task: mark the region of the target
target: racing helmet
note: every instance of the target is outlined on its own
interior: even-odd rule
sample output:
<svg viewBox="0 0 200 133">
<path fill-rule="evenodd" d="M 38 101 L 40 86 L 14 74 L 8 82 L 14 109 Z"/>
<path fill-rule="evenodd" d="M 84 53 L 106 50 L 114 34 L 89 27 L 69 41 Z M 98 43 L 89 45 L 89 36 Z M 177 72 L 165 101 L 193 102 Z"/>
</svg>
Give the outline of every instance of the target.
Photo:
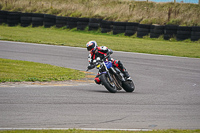
<svg viewBox="0 0 200 133">
<path fill-rule="evenodd" d="M 92 52 L 96 50 L 97 46 L 97 42 L 95 41 L 89 41 L 86 45 L 88 51 L 92 51 Z"/>
</svg>

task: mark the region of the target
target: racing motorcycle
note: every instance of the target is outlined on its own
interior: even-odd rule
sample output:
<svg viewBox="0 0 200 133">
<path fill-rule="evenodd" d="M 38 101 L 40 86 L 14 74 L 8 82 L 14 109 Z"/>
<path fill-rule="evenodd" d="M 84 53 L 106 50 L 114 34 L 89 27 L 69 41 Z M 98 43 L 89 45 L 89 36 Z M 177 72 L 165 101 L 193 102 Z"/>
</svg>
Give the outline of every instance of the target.
<svg viewBox="0 0 200 133">
<path fill-rule="evenodd" d="M 113 66 L 112 62 L 106 60 L 109 55 L 108 55 L 102 60 L 101 61 L 99 57 L 95 60 L 93 62 L 94 67 L 92 69 L 96 66 L 97 70 L 98 68 L 99 77 L 101 81 L 101 83 L 108 91 L 112 93 L 116 93 L 118 90 L 122 90 L 123 89 L 127 92 L 133 92 L 135 88 L 135 86 L 132 80 L 128 80 L 124 78 L 124 75 L 117 67 Z M 88 69 L 85 71 L 89 71 L 90 69 Z"/>
</svg>

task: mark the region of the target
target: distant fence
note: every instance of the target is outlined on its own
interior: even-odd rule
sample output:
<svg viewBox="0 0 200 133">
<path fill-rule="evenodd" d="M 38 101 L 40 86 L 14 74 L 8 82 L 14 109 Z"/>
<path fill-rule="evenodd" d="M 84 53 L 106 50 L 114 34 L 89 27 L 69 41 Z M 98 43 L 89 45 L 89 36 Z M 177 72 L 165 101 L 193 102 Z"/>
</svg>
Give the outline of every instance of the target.
<svg viewBox="0 0 200 133">
<path fill-rule="evenodd" d="M 47 14 L 31 13 L 12 12 L 4 11 L 0 11 L 0 24 L 4 24 L 2 23 L 8 24 L 8 26 L 15 26 L 20 24 L 23 27 L 31 26 L 34 27 L 43 26 L 46 28 L 48 28 L 52 26 L 56 26 L 58 28 L 65 27 L 70 29 L 73 28 L 77 28 L 77 30 L 85 30 L 86 26 L 90 28 L 87 30 L 98 30 L 100 29 L 102 33 L 112 32 L 114 35 L 123 33 L 126 36 L 131 36 L 135 34 L 140 38 L 143 38 L 143 36 L 150 35 L 150 38 L 157 38 L 161 36 L 163 36 L 165 40 L 169 40 L 170 38 L 174 37 L 178 40 L 192 39 L 190 40 L 195 41 L 196 41 L 200 39 L 200 26 L 189 27 L 185 26 L 171 25 L 154 25 L 142 24 L 131 22 L 120 22 L 108 21 L 100 19 L 92 18 L 86 18 L 64 17 Z"/>
</svg>

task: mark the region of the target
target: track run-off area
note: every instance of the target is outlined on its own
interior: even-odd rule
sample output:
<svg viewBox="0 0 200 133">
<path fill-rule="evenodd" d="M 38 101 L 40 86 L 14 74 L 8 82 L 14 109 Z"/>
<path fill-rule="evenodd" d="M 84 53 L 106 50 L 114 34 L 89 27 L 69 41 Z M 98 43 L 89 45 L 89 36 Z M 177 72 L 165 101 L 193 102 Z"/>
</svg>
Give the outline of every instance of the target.
<svg viewBox="0 0 200 133">
<path fill-rule="evenodd" d="M 135 84 L 136 88 L 133 93 L 127 93 L 124 91 L 120 91 L 114 94 L 110 93 L 101 85 L 97 85 L 93 82 L 83 83 L 76 85 L 68 85 L 64 84 L 59 86 L 51 85 L 20 85 L 4 86 L 0 83 L 0 129 L 59 129 L 77 128 L 82 129 L 137 129 L 141 130 L 164 129 L 199 129 L 200 125 L 200 59 L 196 58 L 192 58 L 168 56 L 136 53 L 114 51 L 112 57 L 123 62 L 130 74 Z M 0 58 L 29 61 L 43 63 L 85 71 L 88 65 L 87 59 L 88 55 L 86 48 L 80 48 L 39 44 L 4 41 L 0 41 Z M 91 72 L 97 73 L 97 70 L 92 70 Z"/>
</svg>

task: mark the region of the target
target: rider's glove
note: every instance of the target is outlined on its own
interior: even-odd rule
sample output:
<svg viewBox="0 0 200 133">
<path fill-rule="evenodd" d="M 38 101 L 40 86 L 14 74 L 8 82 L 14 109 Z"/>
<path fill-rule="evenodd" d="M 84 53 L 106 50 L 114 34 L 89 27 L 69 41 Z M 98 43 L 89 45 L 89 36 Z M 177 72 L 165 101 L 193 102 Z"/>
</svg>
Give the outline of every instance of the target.
<svg viewBox="0 0 200 133">
<path fill-rule="evenodd" d="M 90 65 L 89 64 L 88 69 L 92 69 L 96 66 L 94 65 Z"/>
<path fill-rule="evenodd" d="M 111 54 L 109 55 L 113 54 L 113 51 L 110 49 L 109 48 L 107 54 Z"/>
<path fill-rule="evenodd" d="M 111 61 L 111 57 L 109 56 L 114 52 L 110 49 L 108 49 L 107 56 L 108 61 Z"/>
</svg>

